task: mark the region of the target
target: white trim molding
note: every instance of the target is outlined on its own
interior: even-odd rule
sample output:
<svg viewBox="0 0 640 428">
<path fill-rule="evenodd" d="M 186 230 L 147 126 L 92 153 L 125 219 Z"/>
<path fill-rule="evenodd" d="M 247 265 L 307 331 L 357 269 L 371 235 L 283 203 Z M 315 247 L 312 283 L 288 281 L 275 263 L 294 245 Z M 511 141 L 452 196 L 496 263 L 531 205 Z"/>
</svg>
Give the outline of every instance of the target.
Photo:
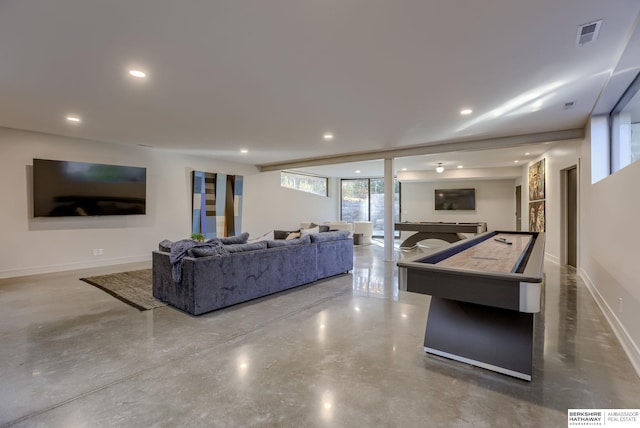
<svg viewBox="0 0 640 428">
<path fill-rule="evenodd" d="M 640 350 L 619 320 L 611 308 L 604 299 L 587 273 L 583 269 L 579 269 L 579 275 L 583 280 L 592 296 L 601 310 L 615 334 L 639 377 L 640 377 Z"/>
</svg>

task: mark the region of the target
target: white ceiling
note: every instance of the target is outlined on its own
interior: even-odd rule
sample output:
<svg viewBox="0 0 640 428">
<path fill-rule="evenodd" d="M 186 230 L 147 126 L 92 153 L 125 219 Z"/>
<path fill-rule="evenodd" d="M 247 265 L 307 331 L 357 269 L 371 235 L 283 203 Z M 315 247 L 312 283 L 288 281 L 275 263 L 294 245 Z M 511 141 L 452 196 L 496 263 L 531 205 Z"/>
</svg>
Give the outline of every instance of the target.
<svg viewBox="0 0 640 428">
<path fill-rule="evenodd" d="M 368 0 L 108 0 L 0 0 L 0 126 L 110 142 L 145 145 L 258 165 L 301 159 L 457 141 L 582 128 L 622 54 L 640 12 L 639 0 L 486 0 L 482 1 Z M 578 25 L 603 18 L 598 41 L 581 47 L 575 45 Z M 474 160 L 459 152 L 445 161 L 471 166 Z M 132 66 L 148 72 L 146 81 L 135 80 L 126 74 Z M 72 126 L 63 119 L 70 112 L 82 117 L 82 123 Z M 421 165 L 441 161 L 432 156 L 414 161 Z M 336 135 L 332 142 L 323 141 L 322 135 L 329 130 Z M 474 109 L 469 117 L 458 114 L 462 108 Z M 520 149 L 506 156 L 521 158 Z M 574 102 L 573 109 L 564 109 L 565 102 Z"/>
</svg>

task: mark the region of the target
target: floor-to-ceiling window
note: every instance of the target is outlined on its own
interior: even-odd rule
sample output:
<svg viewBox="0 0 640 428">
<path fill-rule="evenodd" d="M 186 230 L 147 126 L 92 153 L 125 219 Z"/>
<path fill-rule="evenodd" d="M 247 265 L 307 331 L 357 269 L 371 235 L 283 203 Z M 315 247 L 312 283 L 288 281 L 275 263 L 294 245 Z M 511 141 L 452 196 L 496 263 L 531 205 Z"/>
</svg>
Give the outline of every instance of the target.
<svg viewBox="0 0 640 428">
<path fill-rule="evenodd" d="M 363 221 L 371 221 L 373 226 L 373 236 L 383 236 L 384 232 L 384 178 L 368 178 L 366 179 L 341 179 L 341 219 L 348 222 Z M 400 198 L 400 185 L 398 181 L 394 179 L 394 221 L 398 223 L 400 210 L 399 204 Z"/>
</svg>

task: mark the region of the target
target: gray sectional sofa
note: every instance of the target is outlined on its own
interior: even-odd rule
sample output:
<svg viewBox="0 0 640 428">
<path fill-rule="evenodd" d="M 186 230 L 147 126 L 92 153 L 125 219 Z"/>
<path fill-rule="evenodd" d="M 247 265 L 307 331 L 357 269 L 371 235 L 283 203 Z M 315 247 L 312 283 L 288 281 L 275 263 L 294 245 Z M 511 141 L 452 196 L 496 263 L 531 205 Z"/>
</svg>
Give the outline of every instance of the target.
<svg viewBox="0 0 640 428">
<path fill-rule="evenodd" d="M 332 276 L 348 272 L 353 269 L 353 242 L 347 232 L 332 231 L 304 235 L 300 238 L 291 240 L 269 240 L 256 243 L 234 243 L 214 242 L 210 245 L 197 245 L 187 251 L 177 264 L 175 248 L 168 248 L 161 244 L 162 251 L 153 251 L 153 295 L 158 299 L 193 315 L 197 315 L 285 290 Z"/>
</svg>

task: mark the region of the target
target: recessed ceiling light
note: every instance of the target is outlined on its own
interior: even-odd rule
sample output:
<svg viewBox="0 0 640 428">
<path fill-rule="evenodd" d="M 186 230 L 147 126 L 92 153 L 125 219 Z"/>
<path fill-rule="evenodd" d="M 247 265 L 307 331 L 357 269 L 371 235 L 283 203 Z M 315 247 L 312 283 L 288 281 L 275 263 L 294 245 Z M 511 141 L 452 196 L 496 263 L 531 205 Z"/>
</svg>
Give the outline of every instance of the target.
<svg viewBox="0 0 640 428">
<path fill-rule="evenodd" d="M 463 167 L 463 165 L 458 165 L 457 167 L 458 169 L 462 169 Z"/>
<path fill-rule="evenodd" d="M 464 109 L 460 111 L 460 114 L 463 115 L 468 115 L 472 113 L 474 111 L 470 109 Z"/>
<path fill-rule="evenodd" d="M 515 160 L 514 163 L 519 163 L 519 160 Z"/>
<path fill-rule="evenodd" d="M 144 78 L 146 77 L 146 73 L 140 70 L 132 69 L 130 71 L 129 69 L 129 74 L 134 77 L 139 78 Z"/>
<path fill-rule="evenodd" d="M 241 149 L 240 152 L 244 154 L 248 153 L 248 149 Z"/>
<path fill-rule="evenodd" d="M 530 152 L 526 152 L 525 155 L 528 156 L 530 155 Z"/>
<path fill-rule="evenodd" d="M 73 115 L 68 115 L 67 117 L 66 115 L 66 120 L 71 123 L 79 123 L 81 122 L 81 118 L 79 116 Z"/>
<path fill-rule="evenodd" d="M 332 133 L 326 133 L 323 135 L 323 139 L 326 140 L 333 140 L 334 136 Z"/>
<path fill-rule="evenodd" d="M 356 170 L 355 172 L 356 174 L 360 174 L 362 172 L 360 170 Z"/>
<path fill-rule="evenodd" d="M 402 171 L 407 171 L 407 168 L 402 168 Z"/>
</svg>

